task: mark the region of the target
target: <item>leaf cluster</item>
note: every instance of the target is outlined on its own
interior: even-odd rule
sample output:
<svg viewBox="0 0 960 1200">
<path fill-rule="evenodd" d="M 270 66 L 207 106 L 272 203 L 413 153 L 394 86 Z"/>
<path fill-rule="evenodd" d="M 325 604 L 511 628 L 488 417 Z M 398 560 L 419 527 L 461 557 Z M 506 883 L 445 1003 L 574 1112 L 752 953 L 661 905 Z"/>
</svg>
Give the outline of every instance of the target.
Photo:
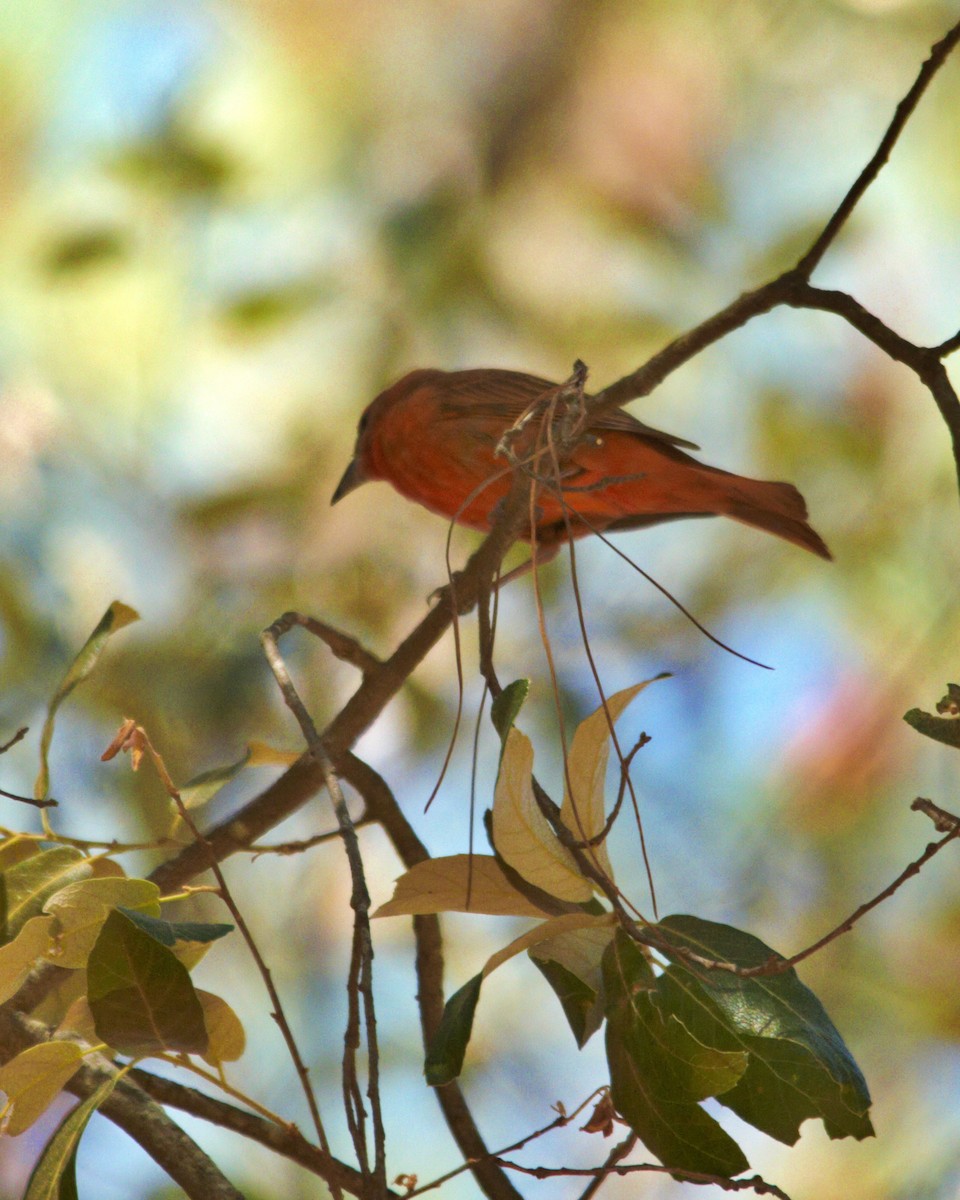
<svg viewBox="0 0 960 1200">
<path fill-rule="evenodd" d="M 492 855 L 458 855 L 421 862 L 398 880 L 394 895 L 375 916 L 457 911 L 539 918 L 539 922 L 493 955 L 447 1002 L 441 1025 L 427 1051 L 425 1069 L 428 1082 L 441 1087 L 461 1073 L 484 978 L 523 949 L 553 988 L 579 1047 L 604 1024 L 611 1099 L 620 1117 L 667 1168 L 727 1178 L 742 1173 L 750 1165 L 738 1144 L 701 1105 L 711 1097 L 771 1137 L 793 1145 L 806 1118 L 820 1118 L 830 1138 L 872 1136 L 869 1092 L 859 1068 L 819 1001 L 770 947 L 748 933 L 694 916 L 674 915 L 655 922 L 629 919 L 620 905 L 601 902 L 618 896 L 605 843 L 611 826 L 603 797 L 613 721 L 651 680 L 618 693 L 578 726 L 566 761 L 564 805 L 554 811 L 537 797 L 531 742 L 513 723 L 527 690 L 525 680 L 505 689 L 492 714 L 503 743 L 490 827 Z"/>
</svg>

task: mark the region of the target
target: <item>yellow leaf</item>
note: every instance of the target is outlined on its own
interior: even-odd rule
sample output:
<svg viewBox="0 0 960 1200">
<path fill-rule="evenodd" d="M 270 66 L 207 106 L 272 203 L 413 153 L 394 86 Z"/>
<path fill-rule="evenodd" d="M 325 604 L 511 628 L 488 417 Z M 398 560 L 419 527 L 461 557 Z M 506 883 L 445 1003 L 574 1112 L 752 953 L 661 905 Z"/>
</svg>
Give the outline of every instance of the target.
<svg viewBox="0 0 960 1200">
<path fill-rule="evenodd" d="M 101 1040 L 96 1033 L 94 1019 L 85 993 L 76 998 L 69 1006 L 60 1021 L 56 1031 L 57 1034 L 72 1034 L 92 1046 L 101 1044 Z"/>
<path fill-rule="evenodd" d="M 27 1130 L 47 1109 L 82 1063 L 84 1053 L 76 1043 L 61 1041 L 50 1041 L 28 1048 L 0 1068 L 0 1090 L 8 1096 L 7 1102 L 0 1114 L 0 1132 L 10 1136 L 15 1136 Z"/>
<path fill-rule="evenodd" d="M 102 926 L 112 908 L 121 907 L 144 912 L 148 916 L 160 917 L 159 887 L 144 879 L 108 877 L 81 881 L 63 888 L 47 901 L 43 910 L 56 919 L 55 942 L 45 956 L 59 966 L 72 969 L 84 967 Z"/>
<path fill-rule="evenodd" d="M 592 885 L 580 872 L 573 855 L 560 843 L 537 804 L 532 788 L 533 749 L 530 740 L 515 728 L 511 728 L 506 741 L 496 787 L 493 811 L 493 841 L 498 854 L 528 882 L 563 900 L 584 902 L 592 898 Z"/>
<path fill-rule="evenodd" d="M 28 919 L 14 940 L 0 948 L 0 1004 L 16 994 L 37 961 L 50 945 L 53 919 L 46 916 L 35 916 Z"/>
<path fill-rule="evenodd" d="M 204 1022 L 209 1038 L 208 1051 L 202 1056 L 207 1063 L 216 1068 L 222 1063 L 239 1059 L 245 1050 L 245 1034 L 242 1024 L 229 1004 L 218 995 L 196 988 L 196 994 L 200 1002 L 203 1013 Z"/>
<path fill-rule="evenodd" d="M 578 841 L 587 842 L 602 832 L 606 818 L 604 794 L 610 743 L 611 726 L 637 694 L 655 680 L 651 679 L 623 690 L 607 699 L 606 712 L 602 706 L 578 725 L 567 759 L 568 780 L 561 809 L 561 820 Z M 584 849 L 609 879 L 613 878 L 605 841 Z"/>
<path fill-rule="evenodd" d="M 601 962 L 603 954 L 613 937 L 615 930 L 608 924 L 598 924 L 559 932 L 530 949 L 531 956 L 538 960 L 556 962 L 597 992 L 601 985 Z"/>
<path fill-rule="evenodd" d="M 281 750 L 259 741 L 250 741 L 248 745 L 249 757 L 246 764 L 251 767 L 272 765 L 288 766 L 298 761 L 303 755 L 303 751 L 287 751 Z"/>
<path fill-rule="evenodd" d="M 204 958 L 214 943 L 213 942 L 177 941 L 173 946 L 169 948 L 176 958 L 190 971 Z"/>
<path fill-rule="evenodd" d="M 591 927 L 611 930 L 617 918 L 611 912 L 600 915 L 577 912 L 564 914 L 550 918 L 517 938 L 489 958 L 482 971 L 483 978 L 487 976 L 500 965 L 521 952 L 547 940 L 572 931 Z"/>
<path fill-rule="evenodd" d="M 39 847 L 35 840 L 23 838 L 17 834 L 0 842 L 0 871 L 4 871 L 22 861 L 39 853 Z"/>
<path fill-rule="evenodd" d="M 375 911 L 374 917 L 436 913 L 447 911 L 473 912 L 489 915 L 544 916 L 540 909 L 511 885 L 494 857 L 487 855 L 460 855 L 429 859 L 416 865 L 397 880 L 393 897 Z"/>
</svg>

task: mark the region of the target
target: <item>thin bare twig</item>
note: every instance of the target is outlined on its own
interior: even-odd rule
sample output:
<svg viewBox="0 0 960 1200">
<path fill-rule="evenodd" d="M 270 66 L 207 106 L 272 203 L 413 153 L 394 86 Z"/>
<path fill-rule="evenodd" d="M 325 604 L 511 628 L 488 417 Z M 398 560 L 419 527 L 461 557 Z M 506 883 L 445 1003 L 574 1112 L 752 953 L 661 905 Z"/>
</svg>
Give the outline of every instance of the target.
<svg viewBox="0 0 960 1200">
<path fill-rule="evenodd" d="M 309 1071 L 304 1063 L 291 1027 L 286 1017 L 282 1001 L 273 981 L 272 974 L 244 917 L 230 890 L 220 865 L 211 853 L 208 864 L 217 882 L 220 897 L 236 923 L 262 978 L 272 1005 L 272 1015 L 286 1044 L 301 1085 L 320 1145 L 325 1154 L 330 1156 L 330 1148 L 315 1095 L 309 1080 Z M 175 786 L 159 753 L 153 746 L 145 730 L 128 720 L 123 725 L 114 741 L 102 757 L 106 760 L 121 750 L 130 750 L 135 770 L 142 752 L 147 752 L 166 790 L 175 804 L 182 820 L 201 847 L 207 849 L 207 843 Z M 330 1186 L 336 1200 L 343 1200 L 337 1185 L 331 1181 Z"/>
<path fill-rule="evenodd" d="M 479 1186 L 490 1200 L 521 1200 L 520 1194 L 491 1156 L 457 1082 L 453 1081 L 433 1090 L 449 1130 Z M 428 859 L 429 854 L 401 809 L 388 785 L 376 771 L 353 754 L 346 754 L 340 766 L 342 775 L 363 798 L 366 810 L 383 828 L 406 868 Z M 429 1045 L 440 1023 L 444 1007 L 443 970 L 443 945 L 438 916 L 431 914 L 413 917 L 417 987 L 416 995 L 424 1048 Z"/>
<path fill-rule="evenodd" d="M 246 1200 L 201 1147 L 127 1076 L 117 1080 L 113 1092 L 98 1110 L 138 1143 L 191 1200 Z M 6 1061 L 27 1048 L 51 1040 L 54 1031 L 48 1026 L 20 1013 L 0 1010 L 0 1058 Z M 116 1077 L 117 1071 L 105 1063 L 101 1066 L 89 1058 L 65 1085 L 65 1091 L 85 1099 L 107 1079 Z"/>
<path fill-rule="evenodd" d="M 333 765 L 317 730 L 294 686 L 278 647 L 278 640 L 295 625 L 310 626 L 293 612 L 284 615 L 261 633 L 261 643 L 285 702 L 296 718 L 312 755 L 323 773 L 337 819 L 349 865 L 352 883 L 351 906 L 354 912 L 354 931 L 347 985 L 348 1011 L 343 1068 L 343 1082 L 345 1109 L 361 1172 L 380 1196 L 387 1193 L 385 1138 L 379 1091 L 379 1058 L 372 974 L 373 948 L 369 922 L 370 902 L 357 835 Z M 374 1164 L 371 1172 L 368 1158 L 365 1129 L 365 1114 L 356 1071 L 356 1056 L 360 1041 L 360 1017 L 358 997 L 362 998 L 367 1056 L 367 1095 L 370 1102 L 374 1144 Z"/>
<path fill-rule="evenodd" d="M 24 738 L 28 731 L 29 727 L 20 727 L 8 741 L 0 746 L 0 754 L 5 753 Z"/>
<path fill-rule="evenodd" d="M 768 1195 L 783 1200 L 791 1200 L 786 1192 L 758 1176 L 736 1179 L 648 1163 L 603 1165 L 592 1168 L 550 1167 L 543 1166 L 529 1167 L 500 1158 L 500 1164 L 507 1169 L 540 1179 L 563 1177 L 582 1177 L 599 1176 L 606 1178 L 612 1175 L 625 1176 L 638 1173 L 667 1174 L 686 1182 L 715 1186 L 727 1192 L 753 1191 L 756 1195 Z"/>
<path fill-rule="evenodd" d="M 577 1200 L 591 1200 L 609 1178 L 611 1173 L 611 1168 L 633 1151 L 639 1139 L 635 1133 L 631 1132 L 623 1141 L 613 1147 L 607 1157 L 601 1169 L 588 1184 Z"/>
<path fill-rule="evenodd" d="M 638 932 L 637 938 L 705 970 L 721 970 L 742 978 L 750 978 L 782 974 L 816 953 L 843 934 L 850 931 L 859 920 L 895 893 L 908 880 L 917 875 L 924 866 L 949 843 L 960 837 L 960 819 L 922 798 L 918 798 L 910 805 L 913 810 L 923 812 L 934 820 L 938 830 L 945 828 L 949 831 L 939 841 L 929 844 L 920 856 L 908 864 L 890 884 L 868 901 L 864 903 L 829 932 L 808 947 L 789 957 L 776 956 L 757 966 L 743 967 L 727 961 L 710 959 L 686 948 L 672 945 L 668 939 L 661 940 L 654 931 L 647 929 Z"/>
<path fill-rule="evenodd" d="M 51 797 L 44 799 L 38 799 L 13 793 L 4 789 L 0 788 L 0 796 L 41 809 L 55 807 L 59 807 L 59 802 Z M 7 747 L 3 747 L 0 751 L 1 754 Z"/>
</svg>

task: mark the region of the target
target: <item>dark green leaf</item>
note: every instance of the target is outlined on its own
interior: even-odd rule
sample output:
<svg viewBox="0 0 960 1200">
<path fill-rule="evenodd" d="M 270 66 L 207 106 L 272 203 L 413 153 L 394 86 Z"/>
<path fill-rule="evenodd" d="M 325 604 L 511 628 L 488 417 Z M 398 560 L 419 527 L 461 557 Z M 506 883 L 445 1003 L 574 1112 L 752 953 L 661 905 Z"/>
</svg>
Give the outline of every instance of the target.
<svg viewBox="0 0 960 1200">
<path fill-rule="evenodd" d="M 111 1077 L 103 1082 L 94 1092 L 72 1110 L 62 1122 L 45 1148 L 31 1175 L 23 1200 L 72 1200 L 68 1182 L 62 1182 L 75 1159 L 76 1149 L 83 1132 L 91 1116 L 108 1098 L 117 1082 L 116 1077 Z"/>
<path fill-rule="evenodd" d="M 79 1145 L 78 1141 L 74 1146 L 73 1151 L 64 1168 L 59 1181 L 58 1200 L 79 1200 L 78 1188 L 76 1178 L 76 1162 Z"/>
<path fill-rule="evenodd" d="M 139 1056 L 162 1050 L 204 1054 L 209 1046 L 202 1008 L 186 969 L 170 950 L 141 929 L 127 914 L 114 909 L 107 918 L 88 959 L 88 999 L 97 1034 L 107 1044 L 124 1054 Z"/>
<path fill-rule="evenodd" d="M 459 1076 L 472 1029 L 473 1019 L 484 975 L 478 974 L 454 994 L 446 1003 L 441 1021 L 427 1051 L 424 1070 L 427 1083 L 432 1086 L 444 1085 Z"/>
<path fill-rule="evenodd" d="M 120 260 L 128 249 L 128 237 L 122 230 L 112 227 L 104 227 L 69 232 L 63 235 L 46 249 L 43 258 L 43 268 L 50 275 L 56 277 L 73 275 L 89 268 Z"/>
<path fill-rule="evenodd" d="M 207 943 L 218 939 L 233 931 L 234 925 L 219 923 L 171 922 L 150 916 L 140 911 L 118 906 L 119 910 L 134 924 L 164 946 L 171 947 L 180 941 Z"/>
<path fill-rule="evenodd" d="M 620 929 L 604 956 L 603 969 L 607 1021 L 606 1042 L 613 1103 L 648 1149 L 668 1167 L 723 1176 L 736 1176 L 750 1165 L 736 1143 L 696 1102 L 704 1094 L 704 1048 L 677 1023 L 666 1018 L 656 1002 L 657 980 L 638 946 Z M 743 1054 L 721 1052 L 711 1060 L 709 1073 L 729 1084 L 744 1067 Z"/>
<path fill-rule="evenodd" d="M 221 320 L 239 333 L 252 333 L 279 327 L 298 318 L 324 298 L 324 289 L 318 282 L 307 279 L 285 281 L 274 286 L 251 289 L 236 296 L 221 311 Z"/>
<path fill-rule="evenodd" d="M 603 998 L 581 978 L 556 961 L 542 959 L 531 953 L 531 959 L 550 985 L 557 996 L 579 1047 L 583 1047 L 603 1021 Z"/>
<path fill-rule="evenodd" d="M 800 1123 L 809 1117 L 822 1117 L 830 1137 L 854 1136 L 859 1139 L 873 1134 L 868 1112 L 871 1097 L 859 1068 L 816 996 L 802 984 L 794 971 L 745 979 L 728 971 L 687 965 L 681 956 L 673 956 L 674 964 L 659 981 L 663 1003 L 698 1040 L 722 1050 L 739 1048 L 750 1054 L 749 1066 L 735 1086 L 717 1098 L 755 1126 L 790 1145 L 798 1139 Z M 734 928 L 688 916 L 667 917 L 658 927 L 676 947 L 685 947 L 704 957 L 744 967 L 760 966 L 779 956 L 756 937 Z"/>
<path fill-rule="evenodd" d="M 530 679 L 521 678 L 507 685 L 492 703 L 491 712 L 491 718 L 502 742 L 506 739 L 508 732 L 513 725 L 528 695 L 530 687 Z"/>
<path fill-rule="evenodd" d="M 960 718 L 949 716 L 936 716 L 915 708 L 905 713 L 903 719 L 916 730 L 925 736 L 946 745 L 960 749 Z"/>
</svg>

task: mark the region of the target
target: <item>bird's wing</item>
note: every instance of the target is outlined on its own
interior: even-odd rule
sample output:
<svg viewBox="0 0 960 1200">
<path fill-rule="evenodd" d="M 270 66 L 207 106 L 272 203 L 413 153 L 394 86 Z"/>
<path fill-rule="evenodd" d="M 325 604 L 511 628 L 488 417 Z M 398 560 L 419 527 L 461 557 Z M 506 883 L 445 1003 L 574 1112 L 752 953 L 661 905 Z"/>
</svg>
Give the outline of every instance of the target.
<svg viewBox="0 0 960 1200">
<path fill-rule="evenodd" d="M 546 379 L 514 371 L 481 368 L 449 373 L 444 380 L 445 398 L 449 398 L 450 408 L 461 415 L 463 403 L 468 402 L 473 415 L 486 415 L 503 418 L 509 422 L 516 420 L 531 403 L 559 385 Z M 590 429 L 617 431 L 638 435 L 673 446 L 697 450 L 698 446 L 690 441 L 652 428 L 623 410 L 618 409 L 607 413 L 591 424 Z M 445 405 L 441 402 L 441 413 Z"/>
</svg>

